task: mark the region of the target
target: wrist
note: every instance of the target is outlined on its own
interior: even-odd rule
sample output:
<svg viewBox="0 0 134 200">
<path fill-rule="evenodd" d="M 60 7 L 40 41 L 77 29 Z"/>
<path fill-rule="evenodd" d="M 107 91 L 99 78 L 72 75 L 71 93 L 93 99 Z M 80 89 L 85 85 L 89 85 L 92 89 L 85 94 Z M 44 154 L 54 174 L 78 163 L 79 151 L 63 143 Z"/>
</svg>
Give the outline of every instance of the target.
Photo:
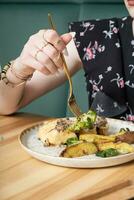
<svg viewBox="0 0 134 200">
<path fill-rule="evenodd" d="M 25 77 L 23 73 L 23 75 L 18 73 L 14 68 L 14 62 L 12 62 L 14 61 L 10 62 L 4 66 L 4 67 L 1 74 L 1 79 L 5 84 L 10 86 L 12 87 L 16 87 L 26 83 L 26 81 L 31 79 L 32 75 L 28 75 L 26 76 L 25 74 Z"/>
<path fill-rule="evenodd" d="M 32 75 L 33 75 L 34 69 L 28 67 L 22 64 L 19 57 L 13 61 L 11 61 L 11 65 L 9 69 L 7 71 L 6 75 L 9 81 L 15 84 L 18 84 L 22 82 L 26 82 L 26 81 L 31 79 Z"/>
</svg>

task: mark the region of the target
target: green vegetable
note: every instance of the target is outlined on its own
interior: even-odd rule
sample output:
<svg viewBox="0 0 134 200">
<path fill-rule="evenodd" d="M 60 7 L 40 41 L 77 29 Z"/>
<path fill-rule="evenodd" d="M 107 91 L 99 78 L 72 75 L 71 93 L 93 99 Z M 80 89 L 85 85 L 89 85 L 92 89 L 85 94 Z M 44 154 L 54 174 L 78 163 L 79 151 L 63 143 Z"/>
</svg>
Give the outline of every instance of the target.
<svg viewBox="0 0 134 200">
<path fill-rule="evenodd" d="M 119 153 L 116 149 L 112 148 L 107 149 L 102 151 L 97 152 L 96 155 L 97 156 L 105 158 L 106 157 L 110 157 L 119 155 Z"/>
<path fill-rule="evenodd" d="M 77 118 L 76 122 L 69 127 L 68 129 L 71 131 L 78 132 L 82 129 L 92 129 L 96 120 L 96 112 L 95 112 L 91 110 L 87 111 L 89 112 L 83 114 Z"/>
<path fill-rule="evenodd" d="M 73 137 L 68 139 L 67 140 L 65 144 L 69 146 L 70 145 L 72 145 L 78 143 L 79 141 L 77 137 Z"/>
<path fill-rule="evenodd" d="M 97 115 L 95 111 L 91 110 L 90 109 L 87 113 L 87 114 L 90 119 L 92 123 L 95 123 Z"/>
</svg>

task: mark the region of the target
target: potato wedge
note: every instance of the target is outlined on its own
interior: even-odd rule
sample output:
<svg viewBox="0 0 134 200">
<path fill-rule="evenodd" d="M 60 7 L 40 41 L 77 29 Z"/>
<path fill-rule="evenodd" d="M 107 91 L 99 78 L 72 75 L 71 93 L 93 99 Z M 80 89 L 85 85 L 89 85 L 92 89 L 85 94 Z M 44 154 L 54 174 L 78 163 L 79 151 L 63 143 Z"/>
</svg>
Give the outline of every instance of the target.
<svg viewBox="0 0 134 200">
<path fill-rule="evenodd" d="M 93 154 L 97 152 L 97 146 L 96 148 L 95 144 L 87 142 L 83 142 L 78 144 L 70 146 L 69 146 L 62 152 L 61 156 L 68 158 L 71 158 L 83 156 Z"/>
<path fill-rule="evenodd" d="M 133 146 L 129 144 L 124 142 L 125 143 L 118 143 L 108 142 L 110 143 L 97 144 L 97 146 L 99 150 L 100 151 L 101 151 L 112 148 L 115 149 L 121 154 L 131 153 L 134 152 L 134 147 Z"/>
<path fill-rule="evenodd" d="M 116 144 L 112 142 L 109 142 L 105 143 L 101 143 L 97 144 L 97 146 L 99 150 L 100 151 L 101 151 L 112 148 L 115 149 L 116 149 Z"/>
<path fill-rule="evenodd" d="M 124 143 L 120 143 L 116 144 L 116 148 L 119 152 L 121 154 L 131 153 L 134 152 L 134 146 L 131 145 L 127 143 L 123 142 Z"/>
<path fill-rule="evenodd" d="M 98 143 L 113 142 L 115 141 L 115 136 L 114 135 L 112 136 L 113 135 L 109 136 L 98 135 L 92 134 L 81 134 L 80 133 L 79 140 L 90 142 L 97 143 L 98 145 Z"/>
</svg>

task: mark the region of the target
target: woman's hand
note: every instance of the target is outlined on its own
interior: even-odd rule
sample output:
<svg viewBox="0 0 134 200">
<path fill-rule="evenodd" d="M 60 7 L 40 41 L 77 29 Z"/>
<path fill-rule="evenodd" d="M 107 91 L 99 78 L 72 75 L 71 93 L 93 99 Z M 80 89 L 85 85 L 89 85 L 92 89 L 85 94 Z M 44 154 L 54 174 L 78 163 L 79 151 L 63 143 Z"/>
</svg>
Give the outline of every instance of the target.
<svg viewBox="0 0 134 200">
<path fill-rule="evenodd" d="M 72 38 L 72 36 L 68 33 L 61 36 L 58 35 L 56 31 L 47 29 L 49 30 L 40 30 L 38 33 L 31 36 L 28 41 L 25 45 L 19 57 L 14 61 L 13 66 L 13 67 L 17 74 L 21 74 L 24 76 L 30 75 L 36 70 L 40 71 L 46 75 L 50 75 L 55 73 L 59 71 L 57 70 L 60 69 L 64 66 L 60 57 L 60 53 L 66 48 L 66 46 Z"/>
</svg>

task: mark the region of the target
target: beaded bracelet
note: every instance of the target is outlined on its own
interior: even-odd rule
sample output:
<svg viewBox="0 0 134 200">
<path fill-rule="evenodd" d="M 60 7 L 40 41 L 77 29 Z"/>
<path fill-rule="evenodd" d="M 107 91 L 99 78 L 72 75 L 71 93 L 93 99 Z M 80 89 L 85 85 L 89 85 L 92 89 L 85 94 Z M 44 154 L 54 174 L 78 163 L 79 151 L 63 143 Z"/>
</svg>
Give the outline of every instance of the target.
<svg viewBox="0 0 134 200">
<path fill-rule="evenodd" d="M 29 75 L 25 77 L 20 76 L 22 75 L 17 75 L 16 73 L 11 66 L 12 63 L 10 62 L 8 62 L 4 67 L 2 70 L 0 78 L 5 84 L 10 86 L 13 87 L 17 87 L 23 84 L 28 80 L 31 80 L 32 76 L 33 75 Z M 7 72 L 10 67 L 11 69 L 11 71 L 16 77 L 17 78 L 23 81 L 23 82 L 16 84 L 13 83 L 9 81 L 6 75 Z"/>
</svg>

